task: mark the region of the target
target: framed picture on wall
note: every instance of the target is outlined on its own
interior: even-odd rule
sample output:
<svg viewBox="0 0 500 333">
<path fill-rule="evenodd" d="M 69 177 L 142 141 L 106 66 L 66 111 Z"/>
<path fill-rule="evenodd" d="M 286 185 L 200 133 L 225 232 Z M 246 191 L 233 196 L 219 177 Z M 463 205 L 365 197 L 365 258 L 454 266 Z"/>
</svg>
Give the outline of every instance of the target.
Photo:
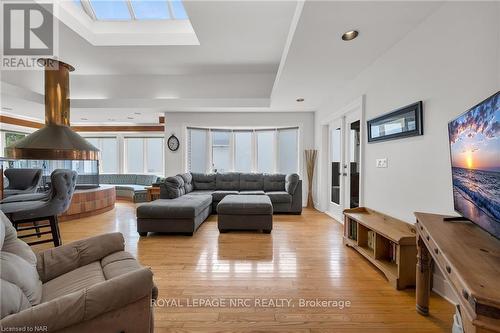
<svg viewBox="0 0 500 333">
<path fill-rule="evenodd" d="M 420 101 L 401 108 L 371 120 L 367 121 L 368 142 L 375 142 L 396 139 L 413 136 L 423 135 L 423 105 L 422 101 Z"/>
</svg>

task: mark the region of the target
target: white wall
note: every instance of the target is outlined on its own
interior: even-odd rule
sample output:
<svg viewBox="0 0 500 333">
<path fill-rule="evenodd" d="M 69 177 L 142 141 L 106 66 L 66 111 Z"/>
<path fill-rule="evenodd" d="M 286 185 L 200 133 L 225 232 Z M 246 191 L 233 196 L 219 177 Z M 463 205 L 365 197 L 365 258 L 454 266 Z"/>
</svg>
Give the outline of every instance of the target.
<svg viewBox="0 0 500 333">
<path fill-rule="evenodd" d="M 260 113 L 230 112 L 167 112 L 165 115 L 165 136 L 167 140 L 170 135 L 174 134 L 180 139 L 180 147 L 178 151 L 172 152 L 166 146 L 166 176 L 171 176 L 186 171 L 186 129 L 188 126 L 211 127 L 249 127 L 253 128 L 262 127 L 274 127 L 299 126 L 299 160 L 300 168 L 299 173 L 303 182 L 303 198 L 305 203 L 306 197 L 307 182 L 305 178 L 304 155 L 304 149 L 308 149 L 314 147 L 314 113 L 310 112 L 265 112 Z"/>
<path fill-rule="evenodd" d="M 413 211 L 453 213 L 451 179 L 447 133 L 447 122 L 495 92 L 500 88 L 500 2 L 450 2 L 444 4 L 350 83 L 342 90 L 333 92 L 328 101 L 316 112 L 315 131 L 315 144 L 318 149 L 323 149 L 320 122 L 360 96 L 365 95 L 365 118 L 370 119 L 419 100 L 424 101 L 424 136 L 371 144 L 365 144 L 364 156 L 365 166 L 364 189 L 365 205 L 409 222 L 414 222 Z M 388 169 L 375 169 L 375 159 L 388 157 Z"/>
</svg>

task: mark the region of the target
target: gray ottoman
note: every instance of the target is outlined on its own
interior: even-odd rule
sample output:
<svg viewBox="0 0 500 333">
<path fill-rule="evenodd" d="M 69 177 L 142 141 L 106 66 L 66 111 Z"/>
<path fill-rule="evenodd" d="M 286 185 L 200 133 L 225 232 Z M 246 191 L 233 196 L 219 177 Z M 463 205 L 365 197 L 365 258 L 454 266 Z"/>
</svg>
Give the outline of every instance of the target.
<svg viewBox="0 0 500 333">
<path fill-rule="evenodd" d="M 269 197 L 265 195 L 226 195 L 217 206 L 218 220 L 218 227 L 220 232 L 225 232 L 229 230 L 262 230 L 266 233 L 270 233 L 272 229 L 272 219 L 273 209 L 271 201 Z"/>
<path fill-rule="evenodd" d="M 181 233 L 192 235 L 211 213 L 212 206 L 211 205 L 212 199 L 211 195 L 185 195 L 175 199 L 160 199 L 140 205 L 137 209 L 137 231 L 142 236 L 146 236 L 148 232 L 158 232 Z"/>
</svg>

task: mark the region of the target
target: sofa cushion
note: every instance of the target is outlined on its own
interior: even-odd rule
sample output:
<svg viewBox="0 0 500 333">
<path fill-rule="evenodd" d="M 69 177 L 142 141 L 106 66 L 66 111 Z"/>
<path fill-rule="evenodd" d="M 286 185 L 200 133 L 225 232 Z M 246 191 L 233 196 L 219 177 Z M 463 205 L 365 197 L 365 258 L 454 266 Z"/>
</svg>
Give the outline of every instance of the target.
<svg viewBox="0 0 500 333">
<path fill-rule="evenodd" d="M 77 184 L 94 184 L 99 181 L 100 183 L 100 177 L 99 179 L 95 179 L 99 177 L 96 175 L 83 175 L 79 174 L 77 177 Z"/>
<path fill-rule="evenodd" d="M 270 199 L 272 203 L 291 203 L 292 201 L 292 196 L 285 191 L 273 191 L 269 192 L 266 192 L 266 195 L 269 196 Z"/>
<path fill-rule="evenodd" d="M 14 314 L 19 312 L 32 306 L 26 296 L 20 288 L 15 284 L 2 279 L 0 279 L 0 319 L 5 317 L 11 314 Z"/>
<path fill-rule="evenodd" d="M 67 273 L 61 275 L 43 284 L 43 292 L 42 301 L 47 302 L 54 299 L 92 286 L 98 283 L 105 281 L 105 279 L 101 265 L 99 261 L 96 261 L 80 267 Z"/>
<path fill-rule="evenodd" d="M 32 266 L 36 267 L 37 262 L 35 253 L 32 251 L 30 246 L 23 241 L 17 238 L 17 232 L 9 220 L 4 213 L 0 211 L 0 245 L 1 251 L 8 252 L 12 253 L 22 258 L 28 262 Z"/>
<path fill-rule="evenodd" d="M 154 183 L 155 183 L 158 177 L 155 175 L 137 175 L 135 184 L 140 185 L 146 186 L 150 186 Z"/>
<path fill-rule="evenodd" d="M 145 191 L 145 187 L 144 185 L 128 184 L 117 184 L 119 185 L 115 185 L 115 189 L 118 190 L 125 190 L 137 192 L 138 191 Z"/>
<path fill-rule="evenodd" d="M 18 190 L 4 189 L 4 196 L 7 197 L 13 196 L 26 193 L 25 190 Z"/>
<path fill-rule="evenodd" d="M 259 173 L 254 174 L 252 173 L 241 173 L 240 176 L 240 182 L 239 189 L 242 190 L 264 190 L 264 178 L 263 174 Z"/>
<path fill-rule="evenodd" d="M 100 174 L 99 177 L 99 182 L 103 184 L 136 184 L 137 180 L 137 175 L 133 174 Z"/>
<path fill-rule="evenodd" d="M 241 195 L 265 195 L 265 192 L 262 190 L 243 190 L 238 193 Z"/>
<path fill-rule="evenodd" d="M 193 190 L 193 178 L 190 172 L 178 175 L 184 180 L 184 186 L 185 192 L 186 194 L 192 192 Z"/>
<path fill-rule="evenodd" d="M 137 180 L 137 175 L 133 174 L 117 174 L 119 175 L 114 175 L 114 181 L 116 181 L 112 184 L 136 184 Z"/>
<path fill-rule="evenodd" d="M 213 202 L 218 202 L 222 200 L 225 196 L 230 195 L 238 195 L 238 191 L 221 190 L 217 190 L 212 193 Z"/>
<path fill-rule="evenodd" d="M 29 301 L 31 305 L 38 305 L 42 299 L 42 284 L 35 266 L 34 266 L 19 256 L 10 252 L 0 251 L 0 278 L 18 286 Z"/>
<path fill-rule="evenodd" d="M 137 208 L 137 217 L 145 219 L 159 219 L 164 220 L 169 218 L 173 219 L 182 218 L 193 218 L 197 216 L 209 206 L 212 204 L 212 197 L 209 195 L 194 195 L 188 194 L 172 200 L 170 199 L 160 199 L 147 203 L 143 204 Z"/>
<path fill-rule="evenodd" d="M 194 186 L 194 190 L 215 190 L 216 188 L 216 176 L 217 175 L 213 174 L 192 173 L 193 182 Z"/>
<path fill-rule="evenodd" d="M 120 251 L 111 254 L 101 259 L 101 265 L 104 276 L 106 280 L 112 279 L 113 278 L 141 268 L 141 266 L 138 262 L 130 253 L 124 251 Z"/>
<path fill-rule="evenodd" d="M 296 189 L 299 182 L 299 178 L 298 174 L 292 173 L 294 174 L 290 174 L 286 175 L 285 182 L 285 188 L 286 192 L 292 195 L 294 194 Z"/>
<path fill-rule="evenodd" d="M 285 177 L 287 177 L 283 174 L 264 174 L 264 191 L 268 192 L 269 191 L 285 191 Z"/>
<path fill-rule="evenodd" d="M 35 254 L 27 244 L 17 238 L 17 232 L 3 212 L 0 211 L 0 293 L 0 319 L 10 314 L 16 313 L 37 304 L 41 302 L 42 288 L 42 284 L 36 266 L 37 262 Z"/>
<path fill-rule="evenodd" d="M 195 190 L 189 193 L 191 195 L 209 195 L 211 196 L 214 191 L 212 190 Z"/>
<path fill-rule="evenodd" d="M 218 204 L 217 209 L 218 214 L 233 215 L 267 215 L 273 213 L 273 208 L 270 200 L 267 196 L 255 195 L 250 196 L 232 195 L 227 196 Z"/>
<path fill-rule="evenodd" d="M 175 176 L 173 177 L 168 177 L 165 182 L 163 187 L 163 183 L 161 186 L 161 198 L 169 199 L 173 199 L 178 198 L 184 195 L 185 194 L 184 183 L 183 178 L 179 176 Z"/>
<path fill-rule="evenodd" d="M 227 190 L 238 191 L 239 189 L 240 183 L 239 185 L 240 179 L 240 173 L 234 173 L 230 172 L 232 173 L 218 173 L 216 176 L 216 189 L 219 190 Z"/>
<path fill-rule="evenodd" d="M 21 168 L 9 168 L 4 171 L 5 176 L 9 179 L 9 186 L 12 186 L 14 190 L 25 190 L 37 185 L 37 184 L 41 178 L 42 171 L 41 169 Z"/>
</svg>

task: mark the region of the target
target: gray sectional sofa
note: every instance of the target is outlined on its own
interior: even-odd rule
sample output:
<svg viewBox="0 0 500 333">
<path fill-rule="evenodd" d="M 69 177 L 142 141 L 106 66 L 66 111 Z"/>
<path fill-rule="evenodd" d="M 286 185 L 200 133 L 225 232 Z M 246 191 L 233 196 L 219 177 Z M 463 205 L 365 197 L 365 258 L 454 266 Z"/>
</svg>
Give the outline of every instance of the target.
<svg viewBox="0 0 500 333">
<path fill-rule="evenodd" d="M 161 191 L 160 199 L 140 205 L 137 209 L 137 230 L 142 237 L 149 232 L 177 232 L 190 234 L 194 233 L 204 220 L 212 213 L 216 213 L 218 204 L 226 195 L 267 195 L 271 201 L 274 213 L 285 213 L 300 214 L 302 210 L 302 182 L 297 174 L 264 174 L 242 173 L 205 174 L 195 173 L 186 173 L 170 177 L 160 184 Z"/>
</svg>

